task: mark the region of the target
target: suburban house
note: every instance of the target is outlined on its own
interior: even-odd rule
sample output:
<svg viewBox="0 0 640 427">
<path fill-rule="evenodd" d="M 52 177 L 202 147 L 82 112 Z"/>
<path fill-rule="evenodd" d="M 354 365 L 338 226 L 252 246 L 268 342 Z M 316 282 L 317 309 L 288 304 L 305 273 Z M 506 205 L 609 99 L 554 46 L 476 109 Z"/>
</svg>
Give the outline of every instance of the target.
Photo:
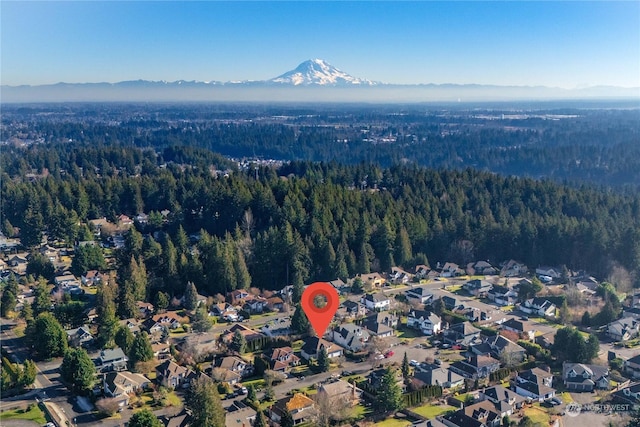
<svg viewBox="0 0 640 427">
<path fill-rule="evenodd" d="M 118 371 L 125 370 L 127 366 L 128 359 L 121 348 L 117 347 L 116 348 L 103 350 L 101 351 L 99 356 L 96 360 L 97 365 L 100 369 L 101 372 L 114 371 Z"/>
<path fill-rule="evenodd" d="M 347 285 L 344 281 L 339 278 L 326 282 L 328 283 L 334 287 L 339 293 L 346 290 L 347 286 Z"/>
<path fill-rule="evenodd" d="M 208 316 L 213 316 L 222 318 L 224 320 L 229 320 L 229 316 L 234 316 L 237 320 L 237 311 L 235 307 L 230 304 L 225 302 L 217 303 L 212 305 Z"/>
<path fill-rule="evenodd" d="M 335 343 L 332 343 L 323 339 L 316 337 L 307 337 L 304 341 L 304 343 L 301 349 L 301 355 L 305 360 L 316 359 L 319 351 L 323 347 L 327 352 L 329 358 L 339 357 L 343 355 L 344 352 L 342 347 Z"/>
<path fill-rule="evenodd" d="M 464 304 L 459 300 L 457 298 L 445 295 L 441 298 L 444 305 L 447 310 L 452 311 L 457 308 L 462 307 L 464 307 Z"/>
<path fill-rule="evenodd" d="M 634 379 L 640 379 L 640 354 L 629 359 L 624 362 L 624 372 L 629 375 Z"/>
<path fill-rule="evenodd" d="M 156 367 L 157 380 L 159 384 L 165 387 L 175 388 L 188 385 L 189 380 L 188 379 L 191 373 L 189 368 L 181 366 L 170 360 L 168 360 Z"/>
<path fill-rule="evenodd" d="M 524 339 L 531 341 L 533 341 L 535 337 L 535 330 L 529 322 L 511 318 L 501 324 L 504 330 L 512 331 L 518 333 Z"/>
<path fill-rule="evenodd" d="M 415 271 L 414 276 L 419 280 L 427 278 L 428 274 L 432 271 L 431 270 L 428 266 L 421 264 L 420 265 L 416 265 L 414 271 Z"/>
<path fill-rule="evenodd" d="M 422 304 L 430 304 L 433 299 L 433 294 L 428 291 L 428 289 L 420 287 L 413 287 L 405 292 L 405 295 L 409 301 L 416 301 Z"/>
<path fill-rule="evenodd" d="M 231 406 L 226 409 L 227 411 L 225 415 L 225 427 L 247 427 L 252 426 L 254 422 L 257 415 L 256 411 L 252 408 L 239 401 L 235 401 Z"/>
<path fill-rule="evenodd" d="M 506 286 L 494 285 L 493 287 L 487 294 L 488 299 L 495 302 L 497 304 L 503 306 L 509 305 L 513 305 L 517 302 L 518 292 L 512 288 Z"/>
<path fill-rule="evenodd" d="M 124 214 L 122 214 L 117 217 L 117 221 L 119 225 L 124 226 L 129 226 L 133 224 L 133 220 L 131 218 Z"/>
<path fill-rule="evenodd" d="M 93 286 L 97 285 L 101 283 L 102 278 L 100 274 L 97 270 L 91 270 L 82 275 L 81 278 L 81 283 L 85 286 Z"/>
<path fill-rule="evenodd" d="M 612 393 L 613 401 L 619 403 L 635 405 L 640 405 L 640 382 L 635 382 Z"/>
<path fill-rule="evenodd" d="M 466 273 L 471 276 L 476 275 L 496 275 L 498 272 L 498 270 L 486 261 L 478 261 L 474 263 L 468 263 L 466 267 Z"/>
<path fill-rule="evenodd" d="M 414 427 L 449 427 L 441 421 L 440 422 L 440 417 L 432 419 L 416 422 L 411 426 Z"/>
<path fill-rule="evenodd" d="M 139 313 L 142 318 L 145 318 L 153 314 L 154 310 L 154 306 L 150 303 L 141 301 L 136 301 L 136 305 L 138 309 Z"/>
<path fill-rule="evenodd" d="M 480 355 L 484 355 L 488 354 L 497 359 L 507 359 L 514 363 L 519 363 L 523 361 L 526 354 L 526 350 L 517 344 L 503 336 L 499 335 L 494 335 L 496 336 L 487 337 L 482 343 L 471 346 L 470 350 L 472 354 Z"/>
<path fill-rule="evenodd" d="M 386 281 L 379 273 L 369 273 L 367 274 L 360 274 L 356 276 L 356 277 L 361 279 L 363 283 L 367 286 L 374 288 L 382 287 Z"/>
<path fill-rule="evenodd" d="M 545 266 L 541 266 L 537 268 L 536 269 L 536 274 L 540 277 L 545 277 L 543 276 L 549 277 L 552 279 L 559 279 L 562 275 L 559 269 L 553 267 Z"/>
<path fill-rule="evenodd" d="M 110 372 L 104 375 L 103 380 L 103 389 L 105 396 L 117 399 L 119 406 L 122 407 L 129 404 L 129 396 L 138 391 L 143 390 L 149 385 L 150 381 L 148 378 L 141 374 L 125 371 L 123 372 Z"/>
<path fill-rule="evenodd" d="M 524 397 L 500 385 L 496 385 L 482 390 L 478 393 L 479 400 L 488 400 L 497 405 L 503 406 L 505 411 L 508 411 L 507 406 L 511 408 L 511 411 L 521 408 L 526 400 Z"/>
<path fill-rule="evenodd" d="M 234 372 L 238 374 L 242 377 L 248 377 L 253 375 L 254 369 L 253 365 L 236 356 L 229 356 L 222 358 L 219 367 Z"/>
<path fill-rule="evenodd" d="M 383 293 L 380 292 L 375 294 L 368 294 L 362 297 L 361 301 L 365 306 L 368 310 L 377 311 L 388 310 L 390 307 L 390 299 Z"/>
<path fill-rule="evenodd" d="M 635 338 L 640 332 L 640 321 L 632 317 L 626 317 L 612 322 L 607 325 L 607 334 L 612 340 L 619 341 L 626 341 Z"/>
<path fill-rule="evenodd" d="M 300 362 L 300 358 L 294 354 L 293 348 L 287 346 L 287 347 L 274 348 L 270 358 L 270 365 L 272 370 L 280 372 L 284 372 L 288 370 L 293 366 L 297 366 Z"/>
<path fill-rule="evenodd" d="M 340 311 L 344 312 L 344 317 L 356 318 L 366 316 L 366 307 L 362 303 L 349 300 L 347 300 L 342 303 Z"/>
<path fill-rule="evenodd" d="M 542 402 L 555 397 L 556 390 L 552 388 L 553 376 L 551 373 L 539 368 L 533 368 L 519 373 L 514 382 L 516 393 Z"/>
<path fill-rule="evenodd" d="M 480 335 L 481 331 L 469 322 L 464 322 L 452 325 L 448 329 L 443 332 L 444 341 L 451 344 L 459 344 L 467 347 L 480 342 Z"/>
<path fill-rule="evenodd" d="M 290 330 L 291 326 L 291 318 L 280 318 L 268 322 L 267 324 L 260 329 L 260 331 L 267 336 L 271 337 L 284 336 L 289 336 L 291 332 Z"/>
<path fill-rule="evenodd" d="M 151 335 L 162 331 L 164 327 L 171 329 L 176 329 L 181 327 L 182 323 L 187 323 L 189 319 L 186 319 L 180 316 L 175 312 L 166 312 L 166 313 L 154 315 L 154 316 L 144 322 L 143 321 L 143 325 Z"/>
<path fill-rule="evenodd" d="M 547 299 L 543 297 L 536 297 L 527 300 L 521 304 L 520 308 L 523 312 L 536 315 L 542 317 L 555 317 L 556 311 L 556 306 Z"/>
<path fill-rule="evenodd" d="M 292 396 L 288 396 L 277 401 L 268 409 L 268 415 L 271 420 L 279 425 L 279 423 L 286 412 L 290 413 L 293 419 L 295 425 L 309 421 L 315 417 L 316 413 L 315 404 L 312 399 L 300 393 L 296 393 Z"/>
<path fill-rule="evenodd" d="M 463 289 L 464 289 L 472 295 L 479 298 L 487 297 L 489 291 L 493 288 L 492 284 L 484 280 L 475 279 L 477 280 L 472 280 L 468 282 L 463 285 Z"/>
<path fill-rule="evenodd" d="M 470 322 L 477 323 L 485 323 L 492 319 L 492 312 L 481 310 L 475 307 L 468 307 L 464 306 L 466 307 L 461 307 L 454 310 L 455 313 L 463 316 L 467 318 Z"/>
<path fill-rule="evenodd" d="M 573 363 L 563 362 L 563 380 L 567 389 L 571 391 L 592 391 L 595 389 L 609 389 L 610 385 L 609 375 L 609 371 L 607 367 L 598 365 Z"/>
<path fill-rule="evenodd" d="M 485 378 L 500 368 L 500 361 L 493 358 L 493 357 L 484 355 L 484 356 L 473 355 L 463 360 L 454 362 L 450 365 L 450 369 L 466 378 L 474 379 L 481 378 Z"/>
<path fill-rule="evenodd" d="M 318 388 L 318 397 L 326 397 L 330 403 L 330 407 L 338 409 L 345 407 L 352 407 L 359 403 L 363 392 L 353 384 L 347 382 L 342 380 L 335 381 L 321 384 Z"/>
<path fill-rule="evenodd" d="M 250 328 L 249 328 L 242 324 L 236 323 L 231 327 L 227 330 L 223 331 L 222 336 L 223 342 L 228 343 L 232 341 L 233 337 L 237 331 L 245 337 L 246 342 L 251 342 L 263 338 L 265 335 Z"/>
<path fill-rule="evenodd" d="M 472 404 L 452 413 L 447 414 L 442 417 L 443 422 L 450 427 L 456 426 L 459 427 L 500 427 L 503 417 L 513 414 L 513 408 L 507 404 L 496 404 L 487 399 L 479 402 Z"/>
<path fill-rule="evenodd" d="M 500 272 L 500 276 L 505 277 L 519 277 L 524 275 L 528 272 L 528 268 L 525 265 L 514 260 L 510 260 L 503 264 Z"/>
<path fill-rule="evenodd" d="M 350 323 L 346 323 L 332 331 L 332 338 L 335 343 L 352 352 L 358 352 L 364 349 L 370 337 L 369 331 L 361 326 Z"/>
<path fill-rule="evenodd" d="M 420 389 L 426 386 L 439 386 L 445 389 L 449 389 L 458 387 L 464 385 L 464 377 L 451 370 L 435 365 L 421 365 L 421 369 L 415 372 L 411 381 L 415 389 Z"/>
<path fill-rule="evenodd" d="M 362 322 L 362 326 L 373 336 L 381 337 L 382 338 L 394 335 L 394 328 L 396 328 L 398 323 L 398 316 L 387 311 L 382 312 L 376 312 L 366 317 Z"/>
<path fill-rule="evenodd" d="M 405 284 L 410 282 L 413 276 L 409 273 L 403 269 L 399 267 L 392 267 L 391 272 L 388 276 L 390 281 L 393 283 Z"/>
<path fill-rule="evenodd" d="M 407 320 L 407 326 L 419 329 L 423 334 L 428 336 L 438 334 L 442 329 L 442 322 L 439 316 L 429 311 L 415 310 L 411 310 L 408 315 Z"/>
<path fill-rule="evenodd" d="M 81 346 L 83 347 L 91 345 L 94 341 L 94 338 L 88 326 L 84 325 L 74 329 L 66 330 L 67 335 L 69 343 L 72 347 L 76 347 Z"/>
<path fill-rule="evenodd" d="M 278 312 L 283 310 L 284 308 L 284 301 L 278 296 L 273 296 L 266 299 L 266 308 L 271 311 Z"/>
</svg>

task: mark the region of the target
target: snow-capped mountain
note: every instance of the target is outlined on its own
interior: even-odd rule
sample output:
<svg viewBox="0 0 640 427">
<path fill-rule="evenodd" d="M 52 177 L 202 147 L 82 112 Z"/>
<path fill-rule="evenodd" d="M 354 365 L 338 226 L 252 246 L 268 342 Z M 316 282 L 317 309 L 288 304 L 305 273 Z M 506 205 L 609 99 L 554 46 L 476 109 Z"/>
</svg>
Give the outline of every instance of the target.
<svg viewBox="0 0 640 427">
<path fill-rule="evenodd" d="M 368 86 L 377 84 L 368 80 L 354 77 L 338 69 L 325 61 L 321 59 L 311 59 L 302 63 L 295 69 L 281 75 L 268 81 L 271 83 L 284 84 L 298 86 L 311 86 L 315 85 L 324 86 L 361 85 Z"/>
</svg>

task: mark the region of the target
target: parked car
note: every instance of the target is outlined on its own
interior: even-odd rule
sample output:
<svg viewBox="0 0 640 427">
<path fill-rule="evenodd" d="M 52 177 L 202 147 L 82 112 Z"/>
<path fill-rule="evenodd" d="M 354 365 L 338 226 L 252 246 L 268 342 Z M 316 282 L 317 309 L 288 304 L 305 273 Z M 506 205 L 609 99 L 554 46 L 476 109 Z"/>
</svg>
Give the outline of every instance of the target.
<svg viewBox="0 0 640 427">
<path fill-rule="evenodd" d="M 562 401 L 557 397 L 552 397 L 549 402 L 553 405 L 556 406 L 562 404 Z"/>
<path fill-rule="evenodd" d="M 394 352 L 390 350 L 388 351 L 383 355 L 387 358 L 392 357 L 394 354 Z"/>
<path fill-rule="evenodd" d="M 409 364 L 411 364 L 409 365 L 415 367 L 419 366 L 419 362 L 415 360 L 410 360 Z"/>
</svg>

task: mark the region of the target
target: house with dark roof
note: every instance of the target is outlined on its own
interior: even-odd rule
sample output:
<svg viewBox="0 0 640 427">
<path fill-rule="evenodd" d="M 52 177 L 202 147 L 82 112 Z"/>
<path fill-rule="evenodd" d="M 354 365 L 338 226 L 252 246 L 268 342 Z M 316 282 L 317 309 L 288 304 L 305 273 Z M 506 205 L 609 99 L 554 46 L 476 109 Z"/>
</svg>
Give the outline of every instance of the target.
<svg viewBox="0 0 640 427">
<path fill-rule="evenodd" d="M 612 340 L 619 341 L 626 341 L 632 339 L 636 337 L 640 334 L 640 321 L 632 317 L 624 317 L 626 318 L 619 319 L 612 322 L 607 325 L 607 334 Z"/>
<path fill-rule="evenodd" d="M 454 297 L 453 297 L 446 295 L 441 297 L 442 301 L 444 305 L 447 310 L 452 311 L 455 309 L 464 305 L 461 301 Z"/>
<path fill-rule="evenodd" d="M 500 367 L 500 361 L 490 356 L 484 355 L 482 356 L 474 355 L 460 361 L 456 361 L 450 365 L 450 369 L 466 378 L 475 379 L 488 377 L 493 372 L 497 371 Z"/>
<path fill-rule="evenodd" d="M 413 276 L 413 275 L 401 268 L 396 266 L 397 267 L 392 267 L 391 271 L 388 275 L 389 281 L 393 283 L 405 284 L 410 282 Z"/>
<path fill-rule="evenodd" d="M 375 312 L 366 317 L 362 322 L 362 326 L 368 330 L 371 335 L 383 338 L 393 336 L 398 323 L 398 316 L 387 311 L 380 312 Z"/>
<path fill-rule="evenodd" d="M 344 349 L 339 345 L 317 337 L 308 337 L 304 339 L 304 343 L 301 349 L 301 355 L 305 360 L 316 359 L 321 348 L 325 349 L 327 353 L 329 358 L 339 357 L 343 355 Z"/>
<path fill-rule="evenodd" d="M 526 313 L 531 314 L 542 317 L 555 317 L 557 307 L 551 302 L 547 299 L 543 297 L 534 297 L 536 298 L 531 298 L 523 302 L 520 306 L 520 310 Z"/>
<path fill-rule="evenodd" d="M 516 393 L 542 402 L 555 397 L 556 390 L 552 387 L 553 377 L 551 373 L 539 368 L 533 368 L 519 373 L 515 380 L 514 385 Z"/>
<path fill-rule="evenodd" d="M 468 263 L 466 267 L 466 273 L 471 276 L 476 275 L 484 275 L 482 276 L 490 275 L 494 275 L 498 273 L 498 270 L 494 267 L 487 261 L 482 260 L 476 262 Z"/>
<path fill-rule="evenodd" d="M 571 391 L 592 391 L 595 389 L 610 389 L 610 384 L 609 371 L 607 367 L 598 365 L 574 363 L 563 362 L 563 380 L 567 389 Z"/>
<path fill-rule="evenodd" d="M 506 352 L 508 355 L 509 360 L 519 363 L 524 360 L 526 354 L 526 350 L 517 344 L 503 336 L 499 335 L 496 335 L 485 338 L 481 344 L 474 345 L 470 347 L 471 353 L 479 355 L 488 354 L 495 358 L 500 360 Z"/>
<path fill-rule="evenodd" d="M 631 376 L 634 379 L 640 379 L 640 354 L 639 354 L 625 361 L 623 369 L 626 374 Z"/>
<path fill-rule="evenodd" d="M 467 347 L 480 342 L 480 329 L 475 327 L 469 322 L 464 322 L 452 325 L 447 329 L 443 331 L 443 338 L 446 343 L 463 345 Z"/>
<path fill-rule="evenodd" d="M 420 330 L 423 334 L 428 336 L 438 334 L 442 328 L 442 322 L 439 316 L 432 312 L 420 310 L 411 310 L 407 317 L 407 326 Z"/>
<path fill-rule="evenodd" d="M 526 321 L 518 320 L 514 318 L 511 318 L 501 324 L 502 329 L 518 333 L 522 338 L 530 340 L 528 341 L 533 341 L 535 337 L 535 330 L 532 324 Z"/>
<path fill-rule="evenodd" d="M 411 381 L 417 390 L 426 386 L 439 386 L 444 389 L 448 389 L 460 387 L 464 384 L 464 377 L 449 369 L 434 365 L 427 365 L 421 364 L 420 369 L 415 372 Z"/>
<path fill-rule="evenodd" d="M 414 276 L 419 280 L 427 278 L 427 277 L 431 270 L 430 267 L 426 266 L 427 265 L 419 264 L 421 265 L 416 265 L 414 269 Z"/>
<path fill-rule="evenodd" d="M 411 427 L 449 427 L 437 418 L 433 418 L 435 419 L 426 420 L 422 421 L 414 422 Z"/>
<path fill-rule="evenodd" d="M 517 301 L 518 296 L 518 292 L 513 288 L 506 286 L 497 285 L 493 285 L 492 289 L 488 291 L 487 296 L 489 300 L 493 301 L 497 304 L 503 306 L 510 305 L 514 305 Z"/>
<path fill-rule="evenodd" d="M 508 389 L 501 385 L 497 385 L 481 390 L 478 395 L 480 400 L 488 400 L 497 405 L 502 405 L 506 412 L 507 411 L 521 408 L 526 401 L 526 398 Z M 507 404 L 511 408 L 507 410 Z"/>
<path fill-rule="evenodd" d="M 356 325 L 352 323 L 347 323 L 340 326 L 336 329 L 332 331 L 332 337 L 333 341 L 344 348 L 353 352 L 358 352 L 363 350 L 367 344 L 370 338 L 370 334 L 368 330 L 359 325 Z"/>
<path fill-rule="evenodd" d="M 611 394 L 614 402 L 618 403 L 636 405 L 640 405 L 640 382 L 636 382 L 628 385 L 627 386 L 617 390 Z"/>
<path fill-rule="evenodd" d="M 81 346 L 84 347 L 90 346 L 94 341 L 94 338 L 90 329 L 86 324 L 78 328 L 66 330 L 67 336 L 70 346 L 75 347 Z"/>
<path fill-rule="evenodd" d="M 430 304 L 433 300 L 434 296 L 428 289 L 421 287 L 413 287 L 404 293 L 409 301 L 415 301 L 421 304 Z"/>
<path fill-rule="evenodd" d="M 479 298 L 487 297 L 488 293 L 493 287 L 491 283 L 484 280 L 476 279 L 468 282 L 463 285 L 463 289 L 464 289 L 472 295 Z"/>
<path fill-rule="evenodd" d="M 465 407 L 452 413 L 444 415 L 442 419 L 445 424 L 450 427 L 456 426 L 459 427 L 500 427 L 503 417 L 513 415 L 513 407 L 505 402 L 494 403 L 489 400 L 481 400 L 481 401 Z"/>
<path fill-rule="evenodd" d="M 341 305 L 341 308 L 337 311 L 342 313 L 341 315 L 345 317 L 351 318 L 355 318 L 362 317 L 366 315 L 366 307 L 362 303 L 349 300 L 345 300 Z"/>
<path fill-rule="evenodd" d="M 121 371 L 127 368 L 128 357 L 124 353 L 122 349 L 118 347 L 112 349 L 106 349 L 101 351 L 99 356 L 96 360 L 96 364 L 100 369 L 101 372 L 116 371 Z"/>
</svg>

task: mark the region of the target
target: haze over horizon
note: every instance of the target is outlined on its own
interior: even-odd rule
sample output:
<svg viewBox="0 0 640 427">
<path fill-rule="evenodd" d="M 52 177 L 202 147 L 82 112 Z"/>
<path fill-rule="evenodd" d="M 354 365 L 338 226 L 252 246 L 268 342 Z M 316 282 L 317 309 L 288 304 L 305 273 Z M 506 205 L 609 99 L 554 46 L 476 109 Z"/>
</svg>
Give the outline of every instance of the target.
<svg viewBox="0 0 640 427">
<path fill-rule="evenodd" d="M 268 80 L 280 75 L 308 58 L 321 58 L 354 77 L 391 84 L 472 84 L 510 86 L 544 86 L 570 89 L 589 86 L 640 87 L 640 2 L 632 2 L 299 2 L 25 2 L 2 1 L 1 32 L 2 85 L 38 85 L 59 83 L 116 82 L 132 80 L 171 81 L 183 80 L 216 81 Z"/>
</svg>

